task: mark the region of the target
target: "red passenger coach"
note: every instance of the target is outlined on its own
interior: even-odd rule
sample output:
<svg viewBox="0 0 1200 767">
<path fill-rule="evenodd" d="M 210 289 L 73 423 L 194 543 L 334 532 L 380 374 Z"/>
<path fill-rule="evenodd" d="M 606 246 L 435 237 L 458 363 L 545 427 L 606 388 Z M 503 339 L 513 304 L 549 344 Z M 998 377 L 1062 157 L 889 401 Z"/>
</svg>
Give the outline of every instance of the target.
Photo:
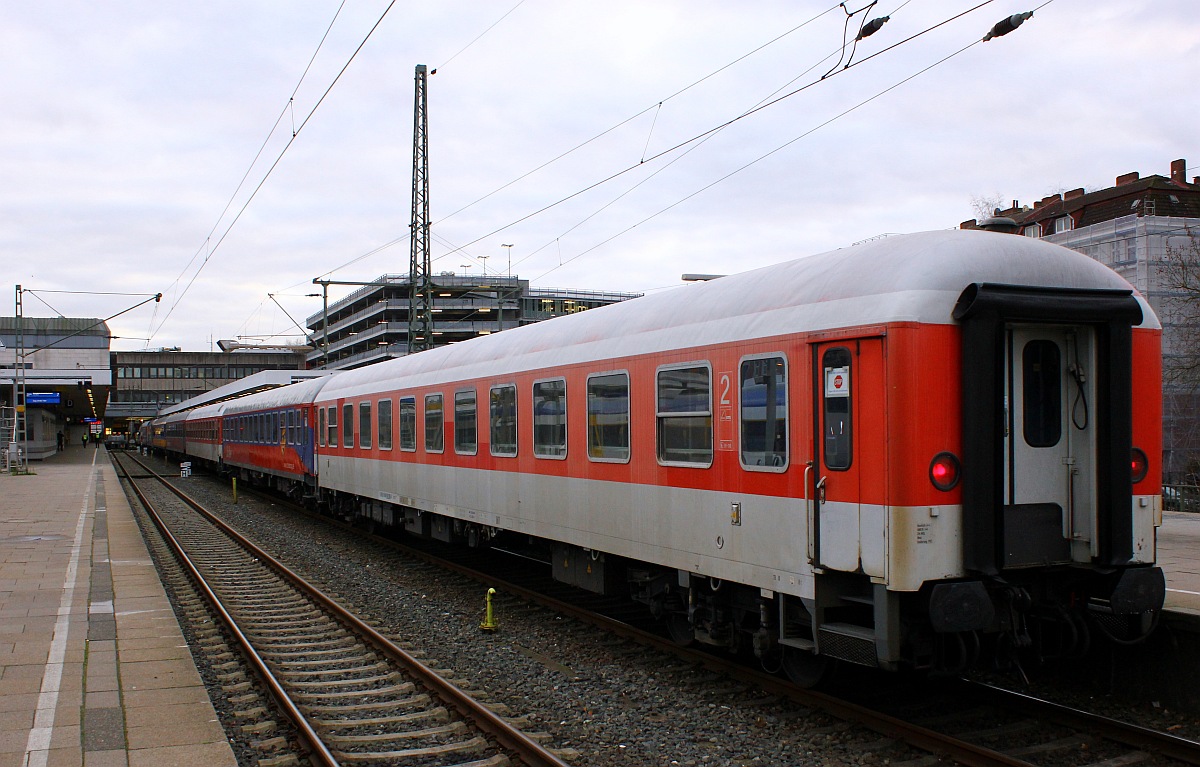
<svg viewBox="0 0 1200 767">
<path fill-rule="evenodd" d="M 320 503 L 337 513 L 401 527 L 413 534 L 479 546 L 506 537 L 543 545 L 558 579 L 592 591 L 626 594 L 666 619 L 675 638 L 750 650 L 802 682 L 816 680 L 830 658 L 886 668 L 959 668 L 981 653 L 1029 648 L 1045 657 L 1083 650 L 1093 628 L 1131 640 L 1146 634 L 1163 602 L 1165 584 L 1155 561 L 1155 527 L 1161 522 L 1160 327 L 1145 302 L 1114 272 L 1084 255 L 1029 238 L 981 232 L 944 231 L 889 238 L 528 326 L 344 373 L 314 389 L 317 464 Z M 227 463 L 230 415 L 259 418 L 280 408 L 306 413 L 298 384 L 285 404 L 250 398 L 225 410 Z M 280 448 L 241 441 L 240 465 L 265 467 Z M 293 467 L 260 470 L 298 477 L 300 453 Z"/>
<path fill-rule="evenodd" d="M 225 404 L 221 413 L 222 430 L 219 463 L 223 469 L 238 472 L 243 478 L 268 486 L 280 488 L 297 498 L 313 496 L 316 489 L 316 469 L 313 399 L 329 378 L 316 378 L 239 398 Z"/>
</svg>

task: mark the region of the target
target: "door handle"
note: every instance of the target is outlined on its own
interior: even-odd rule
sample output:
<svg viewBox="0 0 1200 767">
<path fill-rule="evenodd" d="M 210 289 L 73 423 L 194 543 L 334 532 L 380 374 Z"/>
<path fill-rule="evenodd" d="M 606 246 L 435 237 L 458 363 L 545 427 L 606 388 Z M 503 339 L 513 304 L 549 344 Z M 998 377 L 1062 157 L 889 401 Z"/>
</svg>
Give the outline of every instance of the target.
<svg viewBox="0 0 1200 767">
<path fill-rule="evenodd" d="M 826 483 L 827 477 L 823 475 L 817 483 L 816 488 L 817 500 L 818 504 L 823 505 L 826 503 Z"/>
<path fill-rule="evenodd" d="M 804 474 L 805 502 L 807 533 L 807 560 L 810 565 L 815 564 L 815 537 L 816 533 L 814 496 L 810 482 L 810 476 L 814 468 L 814 461 L 806 461 L 806 466 Z"/>
</svg>

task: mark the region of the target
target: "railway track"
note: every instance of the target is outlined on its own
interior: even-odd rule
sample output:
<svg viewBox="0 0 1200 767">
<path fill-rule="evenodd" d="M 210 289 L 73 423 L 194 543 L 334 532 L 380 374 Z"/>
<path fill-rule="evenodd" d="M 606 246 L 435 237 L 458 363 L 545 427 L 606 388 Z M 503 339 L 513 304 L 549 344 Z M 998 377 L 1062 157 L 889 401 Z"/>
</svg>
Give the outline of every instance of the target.
<svg viewBox="0 0 1200 767">
<path fill-rule="evenodd" d="M 310 585 L 130 455 L 114 459 L 155 523 L 234 638 L 256 674 L 294 725 L 311 764 L 406 764 L 484 767 L 526 765 L 530 767 L 565 767 L 565 763 L 458 685 L 445 678 Z M 137 484 L 144 479 L 163 483 L 181 502 L 154 506 Z M 136 474 L 125 470 L 130 462 L 141 468 Z"/>
<path fill-rule="evenodd" d="M 963 765 L 1026 767 L 1045 764 L 1097 767 L 1123 767 L 1127 765 L 1200 764 L 1200 742 L 994 686 L 960 679 L 910 685 L 900 677 L 864 669 L 857 681 L 823 691 L 800 688 L 776 675 L 745 666 L 743 661 L 692 647 L 682 647 L 648 625 L 646 610 L 640 608 L 631 622 L 627 604 L 581 592 L 544 576 L 531 576 L 529 567 L 496 565 L 495 560 L 470 549 L 408 544 L 372 535 L 378 544 L 396 549 L 436 567 L 449 569 L 497 589 L 506 595 L 602 629 L 607 633 L 680 659 L 684 668 L 699 669 L 832 714 L 932 755 L 891 762 L 891 766 L 928 767 L 946 758 Z M 360 536 L 364 534 L 347 523 L 320 517 Z M 313 515 L 298 506 L 296 512 Z"/>
<path fill-rule="evenodd" d="M 831 693 L 801 689 L 772 674 L 753 669 L 729 658 L 679 646 L 649 628 L 630 625 L 619 608 L 613 618 L 596 612 L 609 600 L 591 599 L 548 578 L 530 577 L 528 568 L 499 568 L 477 552 L 459 548 L 414 546 L 375 536 L 372 544 L 424 562 L 432 569 L 448 569 L 500 590 L 499 609 L 510 618 L 520 609 L 529 623 L 547 622 L 540 608 L 587 624 L 578 633 L 595 635 L 594 626 L 620 639 L 610 640 L 615 654 L 633 659 L 649 657 L 649 663 L 683 679 L 683 683 L 731 688 L 741 685 L 818 710 L 881 734 L 880 747 L 894 751 L 889 764 L 922 767 L 948 761 L 969 765 L 1090 765 L 1094 767 L 1119 767 L 1126 765 L 1200 764 L 1200 743 L 999 689 L 942 684 L 913 683 L 898 676 L 870 673 L 859 687 L 841 686 Z M 361 547 L 365 539 L 362 529 L 290 507 L 283 515 L 301 513 L 345 529 Z M 271 495 L 271 504 L 285 503 Z M 679 659 L 664 661 L 662 653 Z"/>
</svg>

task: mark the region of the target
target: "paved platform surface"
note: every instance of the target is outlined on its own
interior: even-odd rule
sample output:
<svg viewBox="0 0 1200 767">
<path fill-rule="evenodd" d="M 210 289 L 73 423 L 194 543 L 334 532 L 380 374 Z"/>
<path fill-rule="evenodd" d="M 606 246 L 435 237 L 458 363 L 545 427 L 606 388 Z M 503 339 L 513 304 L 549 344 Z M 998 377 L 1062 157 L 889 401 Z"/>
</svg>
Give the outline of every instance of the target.
<svg viewBox="0 0 1200 767">
<path fill-rule="evenodd" d="M 1157 544 L 1157 558 L 1167 577 L 1167 587 L 1166 604 L 1167 610 L 1200 617 L 1200 513 L 1164 511 L 1163 524 L 1159 529 Z"/>
<path fill-rule="evenodd" d="M 237 764 L 182 635 L 105 449 L 70 447 L 65 453 L 30 464 L 35 476 L 14 476 L 0 472 L 0 767 L 52 767 L 65 764 L 92 767 L 220 767 Z"/>
</svg>

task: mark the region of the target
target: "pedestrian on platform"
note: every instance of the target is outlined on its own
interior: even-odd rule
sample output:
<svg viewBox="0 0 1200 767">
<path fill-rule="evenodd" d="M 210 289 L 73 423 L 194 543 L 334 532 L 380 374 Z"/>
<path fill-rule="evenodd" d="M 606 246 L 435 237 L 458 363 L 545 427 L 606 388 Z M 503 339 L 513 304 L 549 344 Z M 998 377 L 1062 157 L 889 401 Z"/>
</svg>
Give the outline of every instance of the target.
<svg viewBox="0 0 1200 767">
<path fill-rule="evenodd" d="M 62 452 L 65 447 L 65 438 L 63 432 L 60 430 L 57 434 L 57 451 Z"/>
<path fill-rule="evenodd" d="M 86 448 L 88 439 L 88 433 L 85 431 L 81 437 L 82 441 L 82 445 L 85 449 Z"/>
</svg>

